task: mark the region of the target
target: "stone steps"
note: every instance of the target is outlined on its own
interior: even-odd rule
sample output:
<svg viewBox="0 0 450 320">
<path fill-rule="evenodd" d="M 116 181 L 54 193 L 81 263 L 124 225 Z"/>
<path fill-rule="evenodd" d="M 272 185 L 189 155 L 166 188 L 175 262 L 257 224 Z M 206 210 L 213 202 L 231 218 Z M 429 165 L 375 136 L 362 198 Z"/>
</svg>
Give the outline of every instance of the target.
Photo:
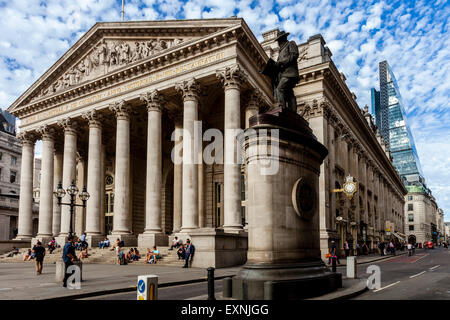
<svg viewBox="0 0 450 320">
<path fill-rule="evenodd" d="M 116 262 L 116 256 L 114 251 L 109 248 L 105 249 L 95 248 L 88 248 L 88 258 L 83 259 L 84 263 L 113 264 Z M 175 250 L 173 251 L 168 251 L 169 247 L 158 247 L 161 257 L 157 264 L 166 265 L 180 265 L 184 264 L 184 260 L 179 260 Z M 23 261 L 23 253 L 29 249 L 27 248 L 19 248 L 19 254 L 13 257 L 0 256 L 0 263 L 14 263 L 23 262 L 21 263 L 33 262 L 33 260 L 27 261 Z M 50 255 L 47 250 L 44 262 L 47 263 L 55 263 L 62 257 L 62 248 L 57 248 Z M 132 264 L 145 265 L 145 256 L 148 248 L 143 248 L 137 247 L 142 257 L 139 261 L 132 262 Z M 123 252 L 128 252 L 130 247 L 122 248 Z M 78 256 L 81 251 L 76 250 Z"/>
</svg>

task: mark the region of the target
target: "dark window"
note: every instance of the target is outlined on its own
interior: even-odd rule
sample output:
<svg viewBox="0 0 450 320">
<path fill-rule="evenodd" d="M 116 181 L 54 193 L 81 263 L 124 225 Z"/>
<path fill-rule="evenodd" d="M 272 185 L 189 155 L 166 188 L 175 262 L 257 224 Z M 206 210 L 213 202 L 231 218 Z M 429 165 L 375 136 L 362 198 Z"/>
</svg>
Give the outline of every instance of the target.
<svg viewBox="0 0 450 320">
<path fill-rule="evenodd" d="M 412 201 L 413 200 L 413 196 L 408 196 L 408 201 Z"/>
<path fill-rule="evenodd" d="M 11 156 L 11 165 L 15 165 L 14 166 L 17 164 L 17 158 L 15 156 Z"/>
<path fill-rule="evenodd" d="M 409 231 L 414 231 L 414 225 L 409 225 Z"/>
<path fill-rule="evenodd" d="M 414 214 L 408 214 L 408 220 L 409 222 L 413 222 L 414 220 Z"/>
<path fill-rule="evenodd" d="M 408 211 L 413 211 L 413 204 L 408 204 Z"/>
<path fill-rule="evenodd" d="M 16 179 L 16 173 L 15 171 L 11 171 L 10 174 L 10 183 L 15 183 Z"/>
</svg>

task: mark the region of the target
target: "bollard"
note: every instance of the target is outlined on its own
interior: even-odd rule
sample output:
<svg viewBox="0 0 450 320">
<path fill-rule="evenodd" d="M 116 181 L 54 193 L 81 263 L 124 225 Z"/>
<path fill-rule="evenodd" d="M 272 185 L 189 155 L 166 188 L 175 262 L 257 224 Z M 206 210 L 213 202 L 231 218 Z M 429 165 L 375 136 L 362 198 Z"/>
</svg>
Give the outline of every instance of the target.
<svg viewBox="0 0 450 320">
<path fill-rule="evenodd" d="M 226 277 L 228 278 L 223 279 L 223 297 L 226 298 L 231 298 L 232 296 L 232 278 L 230 277 Z"/>
<path fill-rule="evenodd" d="M 356 257 L 352 256 L 348 256 L 350 257 L 347 257 L 347 278 L 357 278 L 357 261 Z"/>
<path fill-rule="evenodd" d="M 272 300 L 275 298 L 273 297 L 274 291 L 274 287 L 273 289 L 274 283 L 271 281 L 265 281 L 264 284 L 264 300 Z"/>
<path fill-rule="evenodd" d="M 138 276 L 137 291 L 137 300 L 157 300 L 158 298 L 158 276 L 156 275 L 146 275 L 142 276 Z"/>
<path fill-rule="evenodd" d="M 336 256 L 332 256 L 331 259 L 332 268 L 332 272 L 336 272 L 337 271 L 336 266 L 337 268 L 336 262 L 337 264 L 337 259 L 336 259 L 337 257 Z"/>
<path fill-rule="evenodd" d="M 217 300 L 215 299 L 214 280 L 214 270 L 216 270 L 212 267 L 210 267 L 207 269 L 208 277 L 208 300 Z"/>
</svg>

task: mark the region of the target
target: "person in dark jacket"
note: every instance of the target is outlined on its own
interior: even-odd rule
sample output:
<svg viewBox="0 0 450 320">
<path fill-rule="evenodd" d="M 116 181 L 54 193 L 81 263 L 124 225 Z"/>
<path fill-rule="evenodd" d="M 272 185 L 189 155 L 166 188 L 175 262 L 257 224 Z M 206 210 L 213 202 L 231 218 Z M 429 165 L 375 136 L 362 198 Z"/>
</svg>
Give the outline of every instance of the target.
<svg viewBox="0 0 450 320">
<path fill-rule="evenodd" d="M 192 245 L 189 239 L 186 240 L 185 257 L 185 266 L 184 264 L 183 268 L 189 268 L 189 259 L 191 260 L 191 264 L 195 252 L 195 248 L 193 244 Z"/>
</svg>

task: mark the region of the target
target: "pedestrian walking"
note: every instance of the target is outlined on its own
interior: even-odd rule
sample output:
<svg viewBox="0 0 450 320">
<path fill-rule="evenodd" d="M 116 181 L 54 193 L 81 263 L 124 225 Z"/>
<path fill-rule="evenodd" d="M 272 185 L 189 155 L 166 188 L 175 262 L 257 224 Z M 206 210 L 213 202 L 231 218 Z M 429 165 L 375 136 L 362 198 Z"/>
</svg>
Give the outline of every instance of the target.
<svg viewBox="0 0 450 320">
<path fill-rule="evenodd" d="M 76 262 L 76 257 L 74 244 L 74 240 L 73 236 L 69 236 L 67 241 L 63 249 L 63 251 L 62 258 L 65 265 L 64 272 L 63 287 L 67 287 L 67 280 L 70 275 L 67 272 L 68 267 L 72 265 L 75 260 Z"/>
<path fill-rule="evenodd" d="M 40 275 L 42 273 L 44 256 L 45 256 L 45 249 L 40 241 L 37 241 L 36 245 L 33 247 L 32 252 L 34 252 L 35 256 L 36 275 Z"/>
<path fill-rule="evenodd" d="M 347 241 L 345 241 L 344 246 L 345 255 L 347 258 L 350 254 L 350 249 L 349 245 Z"/>
<path fill-rule="evenodd" d="M 192 263 L 193 258 L 195 251 L 195 246 L 192 244 L 191 243 L 189 239 L 186 240 L 185 257 L 185 266 L 184 264 L 183 268 L 189 268 L 189 263 L 193 264 Z"/>
<path fill-rule="evenodd" d="M 411 256 L 412 254 L 412 244 L 410 243 L 407 244 L 408 252 L 408 256 Z"/>
<path fill-rule="evenodd" d="M 378 245 L 378 247 L 380 251 L 380 255 L 383 256 L 384 256 L 384 251 L 385 247 L 384 242 L 380 241 Z"/>
<path fill-rule="evenodd" d="M 339 265 L 340 263 L 339 258 L 337 254 L 337 247 L 335 243 L 332 239 L 330 247 L 330 251 L 329 264 L 332 264 L 332 259 L 336 259 L 336 261 Z"/>
</svg>

